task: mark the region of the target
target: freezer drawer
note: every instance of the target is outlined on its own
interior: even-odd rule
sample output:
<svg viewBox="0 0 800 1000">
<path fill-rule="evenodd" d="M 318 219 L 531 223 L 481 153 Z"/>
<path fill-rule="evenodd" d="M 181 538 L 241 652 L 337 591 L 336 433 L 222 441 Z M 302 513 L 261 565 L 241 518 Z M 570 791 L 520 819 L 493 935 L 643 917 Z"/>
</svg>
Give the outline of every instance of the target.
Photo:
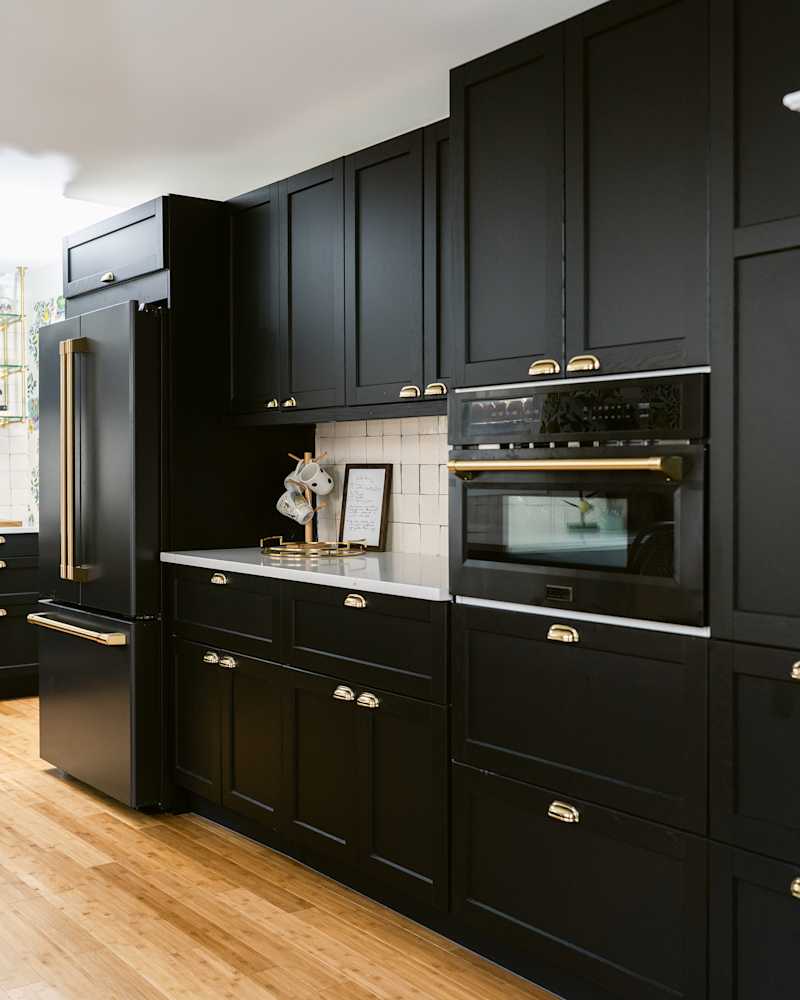
<svg viewBox="0 0 800 1000">
<path fill-rule="evenodd" d="M 139 807 L 158 804 L 160 797 L 161 727 L 160 698 L 160 622 L 132 622 L 79 612 L 43 601 L 29 617 L 29 624 L 38 630 L 40 670 L 40 754 L 43 759 L 89 785 L 130 806 Z"/>
</svg>

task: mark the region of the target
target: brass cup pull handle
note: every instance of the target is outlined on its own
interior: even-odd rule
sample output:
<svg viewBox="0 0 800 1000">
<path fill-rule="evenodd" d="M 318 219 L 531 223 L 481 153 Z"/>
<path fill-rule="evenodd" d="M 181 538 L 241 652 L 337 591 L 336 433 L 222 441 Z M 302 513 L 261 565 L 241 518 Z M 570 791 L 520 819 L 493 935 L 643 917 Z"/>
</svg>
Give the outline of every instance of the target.
<svg viewBox="0 0 800 1000">
<path fill-rule="evenodd" d="M 345 607 L 360 609 L 366 608 L 367 604 L 366 598 L 359 594 L 351 593 L 346 596 L 343 603 Z"/>
<path fill-rule="evenodd" d="M 356 704 L 360 707 L 374 710 L 380 707 L 380 699 L 374 694 L 370 692 L 364 692 L 357 697 Z"/>
<path fill-rule="evenodd" d="M 0 545 L 5 544 L 6 544 L 6 539 L 4 536 L 0 535 Z"/>
<path fill-rule="evenodd" d="M 556 800 L 551 803 L 548 809 L 548 817 L 557 821 L 570 824 L 577 824 L 580 820 L 580 811 L 575 807 L 566 803 Z"/>
<path fill-rule="evenodd" d="M 265 408 L 270 409 L 279 408 L 280 404 L 277 398 L 272 398 L 265 403 Z"/>
<path fill-rule="evenodd" d="M 293 408 L 297 406 L 296 398 L 292 396 L 282 401 L 282 406 L 286 408 Z"/>
<path fill-rule="evenodd" d="M 338 685 L 335 689 L 332 695 L 333 699 L 347 702 L 351 702 L 355 700 L 355 693 L 350 687 L 343 685 Z"/>
<path fill-rule="evenodd" d="M 424 395 L 429 396 L 446 396 L 448 391 L 446 384 L 441 382 L 432 382 L 427 385 L 424 392 Z"/>
<path fill-rule="evenodd" d="M 791 679 L 796 680 L 800 680 L 800 661 L 796 661 L 793 665 L 791 669 Z"/>
<path fill-rule="evenodd" d="M 229 581 L 227 576 L 223 573 L 214 573 L 210 579 L 210 583 L 216 585 L 227 585 Z"/>
<path fill-rule="evenodd" d="M 128 644 L 128 637 L 125 633 L 119 632 L 102 633 L 97 631 L 80 627 L 67 622 L 52 618 L 44 614 L 31 613 L 26 617 L 29 623 L 74 637 L 83 639 L 107 646 L 124 646 Z"/>
<path fill-rule="evenodd" d="M 528 376 L 539 376 L 559 374 L 561 370 L 559 362 L 554 359 L 541 359 L 535 361 L 530 364 L 528 371 Z"/>
<path fill-rule="evenodd" d="M 99 280 L 103 283 L 110 283 L 115 281 L 116 279 L 114 272 L 110 271 L 104 273 Z"/>
<path fill-rule="evenodd" d="M 3 608 L 0 608 L 0 617 L 4 617 L 7 616 L 7 610 Z"/>
<path fill-rule="evenodd" d="M 215 665 L 219 663 L 220 659 L 218 654 L 212 651 L 207 651 L 203 656 L 203 662 L 209 664 Z"/>
<path fill-rule="evenodd" d="M 404 385 L 399 392 L 399 398 L 403 399 L 410 398 L 418 398 L 421 394 L 420 386 L 415 385 Z"/>
<path fill-rule="evenodd" d="M 793 897 L 800 900 L 800 878 L 796 878 L 791 882 L 790 887 L 790 892 Z"/>
<path fill-rule="evenodd" d="M 572 626 L 560 624 L 554 624 L 549 627 L 547 634 L 547 639 L 553 641 L 557 641 L 565 643 L 575 643 L 579 642 L 580 638 L 579 632 Z"/>
<path fill-rule="evenodd" d="M 567 372 L 596 371 L 600 369 L 600 361 L 596 356 L 589 354 L 575 356 L 568 361 L 566 369 Z"/>
<path fill-rule="evenodd" d="M 232 670 L 236 668 L 238 664 L 236 659 L 232 656 L 228 655 L 225 655 L 219 658 L 219 665 L 224 668 Z"/>
<path fill-rule="evenodd" d="M 0 570 L 7 568 L 7 565 L 5 561 L 1 560 L 0 561 Z"/>
</svg>

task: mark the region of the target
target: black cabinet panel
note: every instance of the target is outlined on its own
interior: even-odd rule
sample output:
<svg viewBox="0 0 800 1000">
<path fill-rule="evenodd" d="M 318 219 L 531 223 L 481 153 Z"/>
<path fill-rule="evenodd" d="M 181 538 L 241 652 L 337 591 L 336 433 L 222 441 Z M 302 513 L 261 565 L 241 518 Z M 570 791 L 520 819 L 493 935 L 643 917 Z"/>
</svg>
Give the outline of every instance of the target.
<svg viewBox="0 0 800 1000">
<path fill-rule="evenodd" d="M 279 317 L 279 230 L 278 185 L 271 185 L 236 199 L 231 206 L 231 400 L 234 412 L 251 412 L 263 409 L 272 401 L 278 404 L 283 388 L 281 369 Z"/>
<path fill-rule="evenodd" d="M 215 802 L 221 801 L 221 730 L 222 680 L 217 651 L 201 645 L 181 640 L 173 640 L 173 771 L 176 784 Z M 204 660 L 205 655 L 212 655 L 211 663 Z"/>
<path fill-rule="evenodd" d="M 794 764 L 800 757 L 800 652 L 717 642 L 712 644 L 711 668 L 711 832 L 715 838 L 800 863 L 800 777 Z"/>
<path fill-rule="evenodd" d="M 601 373 L 708 363 L 707 297 L 708 277 L 707 248 L 708 51 L 707 2 L 697 0 L 617 0 L 570 21 L 567 28 L 566 111 L 567 166 L 566 209 L 567 291 L 566 357 L 591 353 L 599 359 Z"/>
<path fill-rule="evenodd" d="M 11 557 L 21 557 L 36 556 L 38 552 L 38 533 L 5 534 L 0 526 L 0 559 L 7 559 Z M 2 591 L 2 581 L 0 581 L 0 591 Z"/>
<path fill-rule="evenodd" d="M 560 27 L 515 44 L 454 70 L 451 75 L 451 145 L 453 188 L 453 316 L 458 384 L 501 383 L 526 378 L 532 360 L 547 358 L 562 361 L 563 91 L 562 71 L 563 35 Z"/>
<path fill-rule="evenodd" d="M 281 229 L 281 336 L 282 366 L 285 382 L 281 392 L 283 399 L 295 398 L 297 407 L 306 408 L 340 405 L 344 403 L 344 281 L 343 204 L 343 161 L 337 160 L 280 183 Z"/>
<path fill-rule="evenodd" d="M 0 696 L 2 696 L 3 675 L 8 671 L 35 671 L 37 660 L 37 629 L 27 622 L 27 614 L 36 610 L 36 594 L 16 595 L 11 598 L 0 595 Z"/>
<path fill-rule="evenodd" d="M 800 866 L 790 866 L 742 851 L 711 844 L 710 961 L 710 1000 L 797 1000 L 797 956 L 800 951 L 800 899 L 793 894 L 792 887 L 800 876 Z M 795 890 L 800 895 L 800 882 Z"/>
<path fill-rule="evenodd" d="M 797 510 L 796 498 L 800 492 L 800 465 L 796 460 L 796 430 L 800 417 L 796 373 L 800 368 L 800 347 L 796 319 L 800 303 L 800 248 L 741 258 L 736 263 L 736 321 L 719 354 L 712 387 L 712 438 L 714 445 L 711 504 L 714 514 L 711 523 L 711 626 L 717 637 L 800 649 L 800 605 L 797 600 L 797 567 L 800 560 L 800 533 L 796 530 Z"/>
<path fill-rule="evenodd" d="M 500 940 L 527 960 L 538 959 L 565 968 L 621 1000 L 648 1000 L 667 997 L 700 1000 L 706 996 L 706 846 L 704 840 L 569 798 L 564 804 L 577 811 L 578 822 L 566 823 L 549 817 L 551 807 L 562 795 L 455 764 L 454 771 L 453 852 L 454 904 L 458 916 L 491 940 Z"/>
<path fill-rule="evenodd" d="M 349 405 L 398 401 L 401 388 L 408 383 L 421 387 L 423 374 L 423 131 L 415 131 L 345 158 L 345 263 L 346 285 L 347 401 Z"/>
<path fill-rule="evenodd" d="M 435 383 L 442 383 L 449 389 L 454 376 L 454 336 L 452 316 L 452 278 L 453 268 L 452 235 L 452 191 L 449 119 L 427 127 L 424 132 L 424 382 L 423 395 L 434 396 L 439 388 Z"/>
<path fill-rule="evenodd" d="M 352 682 L 421 698 L 443 701 L 445 693 L 447 646 L 447 604 L 371 593 L 364 595 L 366 607 L 351 607 L 344 605 L 349 593 L 343 589 L 285 582 L 282 586 L 282 616 L 285 633 L 285 657 L 292 665 L 348 678 Z"/>
<path fill-rule="evenodd" d="M 14 593 L 37 592 L 39 588 L 38 558 L 34 556 L 26 557 L 8 557 L 4 550 L 0 548 L 0 594 L 7 593 Z"/>
<path fill-rule="evenodd" d="M 705 640 L 536 615 L 516 614 L 459 606 L 454 609 L 453 647 L 453 755 L 467 763 L 554 788 L 642 816 L 699 832 L 706 830 L 706 749 L 707 673 Z M 578 630 L 580 642 L 567 644 L 547 640 L 548 628 L 555 622 L 572 624 Z"/>
<path fill-rule="evenodd" d="M 222 729 L 222 805 L 270 827 L 277 825 L 281 795 L 283 749 L 283 712 L 284 668 L 266 661 L 220 651 L 223 690 Z"/>
<path fill-rule="evenodd" d="M 781 104 L 783 96 L 800 88 L 796 42 L 800 34 L 800 5 L 780 0 L 736 0 L 735 88 L 737 169 L 736 200 L 738 226 L 746 226 L 800 216 L 800 190 L 797 183 L 796 165 L 800 156 L 800 119 Z"/>
</svg>

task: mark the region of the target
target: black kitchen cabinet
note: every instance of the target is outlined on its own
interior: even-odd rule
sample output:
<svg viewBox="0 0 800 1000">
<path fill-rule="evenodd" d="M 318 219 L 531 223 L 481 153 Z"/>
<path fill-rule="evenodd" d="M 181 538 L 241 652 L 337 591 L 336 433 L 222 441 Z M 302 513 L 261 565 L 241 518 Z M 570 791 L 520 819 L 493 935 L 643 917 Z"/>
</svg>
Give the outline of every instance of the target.
<svg viewBox="0 0 800 1000">
<path fill-rule="evenodd" d="M 453 261 L 452 242 L 452 192 L 449 118 L 424 128 L 424 383 L 423 396 L 430 398 L 445 394 L 452 385 L 455 371 L 453 323 L 451 306 Z"/>
<path fill-rule="evenodd" d="M 279 183 L 280 217 L 280 295 L 281 403 L 282 407 L 307 409 L 342 405 L 345 400 L 344 353 L 343 161 L 337 160 Z"/>
<path fill-rule="evenodd" d="M 793 763 L 800 757 L 800 651 L 713 642 L 711 658 L 711 831 L 713 838 L 800 864 L 800 778 Z"/>
<path fill-rule="evenodd" d="M 566 28 L 566 370 L 585 375 L 596 368 L 602 373 L 708 364 L 707 296 L 708 292 L 707 232 L 708 144 L 708 0 L 616 0 L 569 21 Z"/>
<path fill-rule="evenodd" d="M 562 314 L 563 269 L 562 246 L 564 165 L 563 72 L 563 30 L 559 26 L 466 64 L 451 73 L 451 140 L 453 199 L 453 326 L 457 385 L 508 383 L 526 378 L 533 363 L 539 363 L 531 373 L 545 375 L 560 372 L 563 347 Z"/>
<path fill-rule="evenodd" d="M 38 668 L 37 631 L 27 621 L 28 613 L 38 610 L 36 604 L 37 594 L 7 595 L 0 594 L 0 699 L 28 696 L 36 693 Z"/>
<path fill-rule="evenodd" d="M 281 354 L 279 301 L 280 293 L 280 225 L 277 184 L 273 184 L 234 199 L 230 204 L 231 259 L 231 403 L 234 413 L 278 408 L 284 389 Z"/>
<path fill-rule="evenodd" d="M 222 796 L 221 739 L 222 677 L 219 665 L 219 654 L 216 650 L 183 640 L 173 640 L 173 771 L 176 784 L 209 800 L 218 802 Z"/>
<path fill-rule="evenodd" d="M 797 997 L 797 955 L 800 950 L 800 865 L 789 865 L 743 851 L 712 844 L 710 860 L 710 962 L 709 999 L 714 1000 L 793 1000 Z"/>
<path fill-rule="evenodd" d="M 345 288 L 347 405 L 383 403 L 401 400 L 404 388 L 411 399 L 421 395 L 423 383 L 424 318 L 423 309 L 423 132 L 418 129 L 345 158 Z"/>
<path fill-rule="evenodd" d="M 466 763 L 588 799 L 647 818 L 704 834 L 707 820 L 706 755 L 707 701 L 706 641 L 702 639 L 546 617 L 456 606 L 453 618 L 453 757 Z M 552 624 L 573 625 L 580 641 L 567 643 L 547 639 Z"/>
<path fill-rule="evenodd" d="M 541 962 L 568 970 L 615 1000 L 653 1000 L 666 997 L 704 1000 L 706 993 L 706 842 L 702 839 L 533 786 L 456 764 L 453 768 L 453 894 L 455 915 L 480 934 L 486 945 L 502 943 L 507 954 L 515 952 L 520 964 Z"/>
</svg>

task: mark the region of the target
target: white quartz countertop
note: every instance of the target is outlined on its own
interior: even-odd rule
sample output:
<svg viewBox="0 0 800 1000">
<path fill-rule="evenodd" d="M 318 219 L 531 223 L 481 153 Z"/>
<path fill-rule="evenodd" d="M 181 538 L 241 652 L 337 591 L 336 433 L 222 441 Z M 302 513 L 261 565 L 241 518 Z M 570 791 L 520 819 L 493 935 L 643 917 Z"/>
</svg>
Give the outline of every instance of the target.
<svg viewBox="0 0 800 1000">
<path fill-rule="evenodd" d="M 262 555 L 259 548 L 195 550 L 161 553 L 161 562 L 204 568 L 211 570 L 254 575 L 432 601 L 450 601 L 447 557 L 389 552 L 339 558 L 296 561 L 281 557 Z"/>
</svg>

